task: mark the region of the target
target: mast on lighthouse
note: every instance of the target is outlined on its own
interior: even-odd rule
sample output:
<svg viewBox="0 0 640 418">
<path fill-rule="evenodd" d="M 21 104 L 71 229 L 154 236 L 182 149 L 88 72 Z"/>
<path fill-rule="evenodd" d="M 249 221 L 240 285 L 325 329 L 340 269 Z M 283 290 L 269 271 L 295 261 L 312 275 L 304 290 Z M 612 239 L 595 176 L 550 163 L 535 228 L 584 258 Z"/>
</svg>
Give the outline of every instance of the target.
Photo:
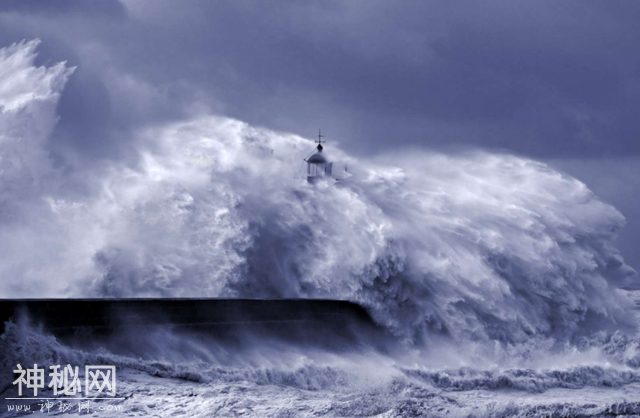
<svg viewBox="0 0 640 418">
<path fill-rule="evenodd" d="M 311 183 L 315 182 L 322 178 L 331 176 L 333 163 L 328 161 L 323 151 L 322 143 L 326 143 L 321 139 L 325 136 L 321 134 L 321 130 L 319 130 L 317 144 L 318 144 L 316 148 L 317 152 L 304 161 L 307 162 L 307 180 Z"/>
</svg>

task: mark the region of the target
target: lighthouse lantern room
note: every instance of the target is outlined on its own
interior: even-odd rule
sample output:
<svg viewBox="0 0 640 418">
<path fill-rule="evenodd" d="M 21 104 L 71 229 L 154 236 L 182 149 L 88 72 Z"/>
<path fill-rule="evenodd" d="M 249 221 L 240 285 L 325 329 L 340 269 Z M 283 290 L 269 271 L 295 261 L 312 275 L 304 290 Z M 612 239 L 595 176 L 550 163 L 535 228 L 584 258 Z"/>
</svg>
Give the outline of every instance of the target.
<svg viewBox="0 0 640 418">
<path fill-rule="evenodd" d="M 316 152 L 305 160 L 307 163 L 307 180 L 310 182 L 314 182 L 322 178 L 331 176 L 333 163 L 328 161 L 325 154 L 323 154 L 323 148 L 322 143 L 326 142 L 322 140 L 323 136 L 319 129 Z"/>
</svg>

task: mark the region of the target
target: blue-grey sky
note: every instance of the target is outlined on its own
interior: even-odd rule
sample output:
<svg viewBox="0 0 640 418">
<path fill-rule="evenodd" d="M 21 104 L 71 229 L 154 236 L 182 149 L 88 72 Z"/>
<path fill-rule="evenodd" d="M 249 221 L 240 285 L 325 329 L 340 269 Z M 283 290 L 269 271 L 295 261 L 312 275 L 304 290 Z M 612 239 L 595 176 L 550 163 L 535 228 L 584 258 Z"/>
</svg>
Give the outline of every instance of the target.
<svg viewBox="0 0 640 418">
<path fill-rule="evenodd" d="M 409 147 L 454 149 L 468 147 L 504 150 L 542 160 L 585 181 L 597 194 L 620 209 L 628 219 L 628 226 L 618 242 L 630 264 L 637 267 L 640 256 L 640 209 L 637 196 L 640 191 L 640 24 L 640 2 L 632 0 L 502 1 L 293 1 L 118 0 L 4 0 L 0 5 L 0 45 L 5 46 L 22 39 L 41 38 L 39 63 L 64 61 L 77 68 L 58 105 L 61 119 L 50 147 L 54 156 L 73 155 L 90 165 L 103 160 L 133 158 L 128 132 L 147 124 L 180 119 L 198 103 L 208 106 L 212 112 L 235 117 L 250 123 L 311 136 L 321 125 L 329 141 L 339 141 L 343 148 L 357 155 L 381 154 L 393 148 Z"/>
</svg>

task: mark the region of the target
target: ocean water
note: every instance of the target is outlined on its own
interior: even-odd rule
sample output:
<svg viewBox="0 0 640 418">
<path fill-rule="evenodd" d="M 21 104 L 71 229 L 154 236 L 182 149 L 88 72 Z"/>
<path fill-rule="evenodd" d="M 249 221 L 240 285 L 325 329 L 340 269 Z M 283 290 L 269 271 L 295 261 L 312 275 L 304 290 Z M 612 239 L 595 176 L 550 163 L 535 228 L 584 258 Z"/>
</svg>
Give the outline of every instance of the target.
<svg viewBox="0 0 640 418">
<path fill-rule="evenodd" d="M 126 344 L 118 334 L 119 344 L 90 349 L 72 348 L 36 329 L 10 324 L 0 343 L 3 369 L 11 370 L 15 364 L 66 365 L 105 364 L 117 366 L 117 397 L 125 399 L 92 400 L 90 405 L 93 416 L 304 417 L 456 417 L 637 416 L 640 412 L 640 374 L 637 350 L 640 340 L 617 334 L 583 343 L 581 348 L 570 347 L 554 352 L 540 353 L 540 358 L 519 359 L 521 366 L 509 366 L 480 359 L 467 365 L 449 366 L 436 361 L 441 354 L 427 347 L 403 346 L 384 352 L 372 347 L 360 346 L 353 350 L 333 351 L 271 340 L 251 341 L 244 345 L 229 346 L 210 336 L 188 335 L 169 329 L 160 329 L 144 334 L 138 333 Z M 5 389 L 0 406 L 5 416 L 40 413 L 45 404 L 40 400 L 9 400 L 5 398 L 18 398 L 17 391 L 5 377 L 0 383 Z M 67 400 L 49 390 L 39 391 L 39 397 L 52 397 L 50 415 L 63 415 L 78 412 L 81 400 Z M 71 405 L 71 413 L 59 410 L 60 400 Z M 29 412 L 8 410 L 17 405 L 29 405 Z"/>
<path fill-rule="evenodd" d="M 515 155 L 475 151 L 453 154 L 419 152 L 392 155 L 372 161 L 357 160 L 330 143 L 325 149 L 337 170 L 348 164 L 349 179 L 308 184 L 296 171 L 314 144 L 305 138 L 252 127 L 242 122 L 201 112 L 179 122 L 142 128 L 129 139 L 135 158 L 86 162 L 71 150 L 57 150 L 51 138 L 57 122 L 56 105 L 73 70 L 63 63 L 38 68 L 34 63 L 39 41 L 29 41 L 0 49 L 0 298 L 73 297 L 160 297 L 329 298 L 353 301 L 364 307 L 384 332 L 387 349 L 361 344 L 339 352 L 258 338 L 236 348 L 209 336 L 184 334 L 169 327 L 135 335 L 120 335 L 103 346 L 67 345 L 34 326 L 10 323 L 0 339 L 2 414 L 17 415 L 6 398 L 15 392 L 10 371 L 18 364 L 116 364 L 120 401 L 95 401 L 96 408 L 120 405 L 124 410 L 96 410 L 96 416 L 254 416 L 258 417 L 451 416 L 603 416 L 640 414 L 640 344 L 636 303 L 637 275 L 615 248 L 615 236 L 626 220 L 615 208 L 599 200 L 584 184 L 541 163 Z"/>
</svg>

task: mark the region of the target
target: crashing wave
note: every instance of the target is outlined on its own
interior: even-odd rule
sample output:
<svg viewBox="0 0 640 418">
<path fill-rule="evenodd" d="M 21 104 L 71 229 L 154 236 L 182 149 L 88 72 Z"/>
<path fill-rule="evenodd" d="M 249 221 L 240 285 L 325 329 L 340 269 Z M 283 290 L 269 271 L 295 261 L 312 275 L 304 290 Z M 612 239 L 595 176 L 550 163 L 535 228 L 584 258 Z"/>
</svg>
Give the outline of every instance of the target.
<svg viewBox="0 0 640 418">
<path fill-rule="evenodd" d="M 429 393 L 436 391 L 459 391 L 513 389 L 530 393 L 540 393 L 557 388 L 579 389 L 586 387 L 619 387 L 640 382 L 640 371 L 615 362 L 615 356 L 610 357 L 613 363 L 536 369 L 527 368 L 487 369 L 464 367 L 450 369 L 404 366 L 396 360 L 368 351 L 346 355 L 335 355 L 306 349 L 302 352 L 290 345 L 275 347 L 270 354 L 268 343 L 260 345 L 259 354 L 233 346 L 225 347 L 223 343 L 180 335 L 179 340 L 180 350 L 173 348 L 170 340 L 179 338 L 168 331 L 137 332 L 135 337 L 136 345 L 142 347 L 157 346 L 158 340 L 166 341 L 165 353 L 146 351 L 144 356 L 117 354 L 104 347 L 89 350 L 71 347 L 61 343 L 54 337 L 32 327 L 7 322 L 5 332 L 0 338 L 0 367 L 11 371 L 17 364 L 64 365 L 81 366 L 95 364 L 115 365 L 119 369 L 137 370 L 159 378 L 174 378 L 199 383 L 219 383 L 250 382 L 254 384 L 284 386 L 305 390 L 341 390 L 347 388 L 363 388 L 375 382 L 372 387 L 396 388 L 423 388 Z M 10 388 L 11 375 L 0 378 L 0 391 Z"/>
<path fill-rule="evenodd" d="M 538 162 L 512 155 L 477 152 L 455 155 L 427 153 L 391 157 L 385 163 L 350 160 L 357 169 L 348 185 L 309 185 L 292 175 L 312 143 L 302 138 L 248 126 L 237 120 L 201 115 L 185 121 L 143 129 L 130 138 L 139 156 L 137 163 L 110 161 L 95 165 L 89 176 L 75 174 L 74 182 L 83 177 L 82 192 L 65 193 L 66 171 L 49 165 L 45 145 L 55 122 L 55 103 L 71 71 L 61 64 L 50 67 L 34 67 L 36 42 L 23 42 L 0 50 L 0 75 L 0 104 L 1 204 L 0 242 L 13 242 L 12 248 L 0 253 L 1 297 L 40 297 L 121 296 L 327 297 L 352 300 L 366 306 L 378 322 L 408 340 L 448 337 L 458 341 L 498 341 L 512 345 L 543 336 L 560 342 L 597 331 L 632 330 L 636 323 L 629 313 L 634 303 L 617 288 L 636 278 L 612 244 L 625 219 L 617 210 L 597 199 L 585 185 Z M 334 157 L 351 160 L 332 144 Z"/>
</svg>

